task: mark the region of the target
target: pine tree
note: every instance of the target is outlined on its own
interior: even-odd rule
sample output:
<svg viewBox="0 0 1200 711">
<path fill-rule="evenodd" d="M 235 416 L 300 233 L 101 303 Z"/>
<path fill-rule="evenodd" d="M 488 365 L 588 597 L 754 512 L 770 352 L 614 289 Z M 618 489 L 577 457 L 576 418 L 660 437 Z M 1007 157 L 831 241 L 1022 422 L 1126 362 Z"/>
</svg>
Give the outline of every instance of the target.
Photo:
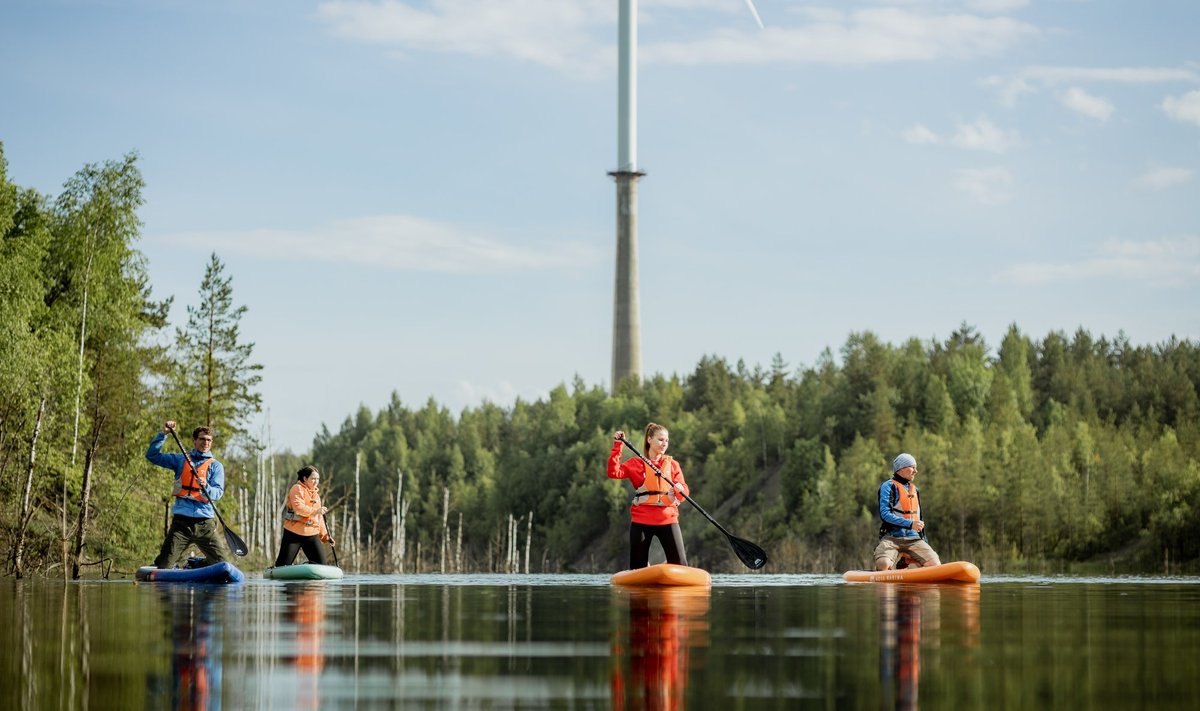
<svg viewBox="0 0 1200 711">
<path fill-rule="evenodd" d="M 227 440 L 235 434 L 246 434 L 245 423 L 248 416 L 261 410 L 261 395 L 254 390 L 260 382 L 262 366 L 251 361 L 254 343 L 242 342 L 240 331 L 240 320 L 247 310 L 246 306 L 234 306 L 232 278 L 224 275 L 224 265 L 213 252 L 200 286 L 198 307 L 188 306 L 188 323 L 186 329 L 177 329 L 176 341 L 181 348 L 176 370 L 176 392 L 183 400 L 183 416 L 175 418 L 183 422 L 196 422 L 210 427 Z"/>
</svg>

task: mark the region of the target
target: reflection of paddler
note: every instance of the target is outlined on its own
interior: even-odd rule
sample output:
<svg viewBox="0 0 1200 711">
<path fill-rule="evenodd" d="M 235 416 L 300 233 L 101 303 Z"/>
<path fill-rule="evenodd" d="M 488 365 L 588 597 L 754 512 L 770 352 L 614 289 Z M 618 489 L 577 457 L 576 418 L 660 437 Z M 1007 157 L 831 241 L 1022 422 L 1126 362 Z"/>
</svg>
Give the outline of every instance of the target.
<svg viewBox="0 0 1200 711">
<path fill-rule="evenodd" d="M 320 700 L 318 684 L 319 677 L 324 665 L 322 624 L 325 617 L 324 585 L 304 583 L 287 586 L 289 620 L 296 625 L 296 634 L 294 663 L 297 671 L 297 700 L 299 708 L 318 709 Z"/>
<path fill-rule="evenodd" d="M 190 586 L 170 586 L 165 589 L 166 612 L 170 621 L 172 645 L 172 708 L 183 711 L 199 709 L 219 708 L 221 696 L 220 641 L 219 630 L 214 630 L 212 607 L 216 591 Z"/>
<path fill-rule="evenodd" d="M 880 673 L 882 698 L 893 702 L 882 706 L 898 709 L 916 709 L 918 705 L 922 603 L 920 596 L 911 590 L 902 590 L 894 584 L 880 585 Z"/>
<path fill-rule="evenodd" d="M 880 675 L 884 708 L 917 709 L 922 644 L 927 652 L 934 654 L 933 666 L 938 667 L 937 653 L 941 647 L 943 634 L 953 637 L 961 634 L 966 649 L 978 646 L 980 588 L 979 584 L 931 585 L 880 584 L 878 588 L 880 612 Z"/>
<path fill-rule="evenodd" d="M 709 608 L 709 590 L 705 588 L 622 589 L 618 592 L 629 613 L 621 616 L 614 642 L 613 658 L 615 662 L 612 675 L 613 708 L 619 710 L 680 711 L 685 708 L 684 701 L 687 677 L 689 647 L 706 644 L 707 623 L 704 618 Z"/>
</svg>

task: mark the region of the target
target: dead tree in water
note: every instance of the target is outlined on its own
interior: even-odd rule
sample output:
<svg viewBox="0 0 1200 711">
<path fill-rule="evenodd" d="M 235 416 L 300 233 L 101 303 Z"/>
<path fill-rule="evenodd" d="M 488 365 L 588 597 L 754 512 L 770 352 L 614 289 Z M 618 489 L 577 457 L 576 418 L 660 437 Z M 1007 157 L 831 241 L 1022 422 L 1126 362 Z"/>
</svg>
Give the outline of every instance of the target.
<svg viewBox="0 0 1200 711">
<path fill-rule="evenodd" d="M 530 556 L 532 532 L 532 521 L 533 515 L 531 510 L 528 514 L 527 533 L 525 546 L 524 563 L 525 573 L 529 575 L 530 569 Z"/>
<path fill-rule="evenodd" d="M 463 534 L 463 514 L 460 510 L 458 521 L 458 530 L 455 557 L 455 568 L 456 572 L 463 572 L 462 542 Z"/>
<path fill-rule="evenodd" d="M 448 487 L 443 487 L 443 494 L 442 540 L 441 543 L 439 568 L 442 573 L 446 573 L 446 566 L 449 543 L 448 514 L 449 510 L 449 494 Z"/>
<path fill-rule="evenodd" d="M 405 573 L 406 537 L 405 526 L 407 512 L 410 504 L 402 498 L 403 486 L 403 473 L 397 470 L 397 487 L 392 515 L 391 567 L 394 572 Z"/>
</svg>

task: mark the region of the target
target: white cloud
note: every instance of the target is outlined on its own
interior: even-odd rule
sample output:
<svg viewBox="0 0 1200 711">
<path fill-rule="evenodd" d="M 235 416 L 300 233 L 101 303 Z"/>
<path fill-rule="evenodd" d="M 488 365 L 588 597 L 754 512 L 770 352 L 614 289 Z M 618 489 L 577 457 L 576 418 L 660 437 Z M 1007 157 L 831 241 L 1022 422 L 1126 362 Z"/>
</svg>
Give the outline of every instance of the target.
<svg viewBox="0 0 1200 711">
<path fill-rule="evenodd" d="M 1190 169 L 1173 167 L 1161 167 L 1150 170 L 1132 181 L 1135 187 L 1145 190 L 1162 190 L 1188 181 L 1194 176 L 1194 171 Z"/>
<path fill-rule="evenodd" d="M 1191 82 L 1200 81 L 1200 75 L 1195 70 L 1169 67 L 1125 67 L 1103 68 L 1036 66 L 1023 69 L 1018 75 L 1029 80 L 1035 80 L 1048 85 L 1066 83 L 1088 82 L 1107 83 L 1149 84 L 1187 81 Z"/>
<path fill-rule="evenodd" d="M 592 30 L 598 27 L 614 28 L 617 20 L 617 4 L 600 0 L 504 0 L 433 0 L 427 3 L 406 2 L 398 0 L 334 0 L 318 5 L 317 17 L 328 26 L 334 35 L 349 41 L 381 45 L 397 50 L 436 51 L 486 57 L 506 57 L 528 61 L 563 71 L 585 71 L 597 69 L 606 62 L 596 57 L 610 55 Z"/>
<path fill-rule="evenodd" d="M 1035 89 L 1027 80 L 1021 77 L 1006 78 L 998 76 L 990 76 L 980 82 L 985 86 L 997 87 L 999 92 L 999 100 L 1002 106 L 1009 108 L 1014 107 L 1019 97 L 1025 94 L 1034 93 Z"/>
<path fill-rule="evenodd" d="M 1021 95 L 1034 92 L 1040 87 L 1049 87 L 1065 84 L 1090 83 L 1150 84 L 1178 82 L 1200 82 L 1200 73 L 1190 68 L 1156 67 L 1125 67 L 1103 68 L 1078 67 L 1034 66 L 1025 68 L 1011 76 L 990 76 L 983 80 L 983 85 L 997 88 L 1001 104 L 1010 108 Z"/>
<path fill-rule="evenodd" d="M 850 12 L 827 8 L 801 9 L 788 16 L 800 21 L 788 26 L 772 20 L 764 31 L 751 23 L 738 24 L 722 18 L 708 34 L 684 41 L 647 42 L 643 31 L 638 61 L 690 65 L 728 63 L 819 63 L 847 65 L 973 57 L 998 54 L 1023 41 L 1041 35 L 1037 26 L 1007 17 L 953 12 L 938 13 L 929 8 L 870 7 Z M 613 63 L 617 4 L 609 0 L 435 0 L 419 4 L 411 0 L 329 0 L 318 5 L 317 16 L 333 34 L 349 41 L 382 45 L 394 51 L 437 51 L 529 61 L 562 71 L 596 76 Z M 674 0 L 649 3 L 656 26 L 665 26 L 667 13 L 684 10 L 728 13 L 747 9 L 732 0 Z"/>
<path fill-rule="evenodd" d="M 919 145 L 928 144 L 938 144 L 941 140 L 939 136 L 931 130 L 921 124 L 916 124 L 903 132 L 902 137 L 907 143 Z"/>
<path fill-rule="evenodd" d="M 1003 153 L 1012 148 L 1020 145 L 1020 137 L 1016 131 L 1006 131 L 997 127 L 986 119 L 979 119 L 973 123 L 960 125 L 950 140 L 954 146 L 969 150 L 980 150 L 998 153 Z"/>
<path fill-rule="evenodd" d="M 1103 122 L 1110 117 L 1114 110 L 1113 104 L 1104 98 L 1091 95 L 1077 87 L 1072 87 L 1059 95 L 1060 102 L 1068 108 L 1079 113 Z"/>
<path fill-rule="evenodd" d="M 968 9 L 979 12 L 998 14 L 1003 14 L 1013 12 L 1022 8 L 1028 5 L 1028 0 L 967 0 L 965 4 Z"/>
<path fill-rule="evenodd" d="M 510 381 L 503 380 L 491 385 L 478 385 L 469 381 L 463 380 L 458 382 L 457 391 L 458 400 L 463 407 L 477 407 L 480 403 L 487 402 L 498 404 L 512 403 L 520 394 Z M 529 399 L 534 400 L 545 395 L 544 393 L 539 393 Z"/>
<path fill-rule="evenodd" d="M 558 242 L 533 246 L 510 244 L 460 227 L 406 215 L 381 215 L 335 221 L 325 227 L 309 231 L 271 230 L 267 229 L 224 232 L 190 232 L 167 235 L 164 239 L 172 243 L 266 258 L 357 264 L 380 268 L 456 274 L 512 271 L 581 266 L 598 262 L 602 257 L 598 250 L 579 243 Z"/>
<path fill-rule="evenodd" d="M 962 169 L 956 172 L 954 184 L 957 189 L 967 194 L 973 199 L 982 204 L 989 205 L 1001 205 L 1009 202 L 1011 198 L 1010 189 L 1013 183 L 1013 177 L 1009 171 L 1001 166 L 983 169 Z"/>
<path fill-rule="evenodd" d="M 1200 90 L 1193 90 L 1179 97 L 1169 96 L 1162 102 L 1161 107 L 1170 117 L 1178 121 L 1200 125 Z"/>
<path fill-rule="evenodd" d="M 1108 280 L 1140 283 L 1146 286 L 1167 287 L 1181 287 L 1200 283 L 1200 235 L 1181 238 L 1142 242 L 1110 240 L 1101 245 L 1095 256 L 1076 262 L 1058 263 L 1032 262 L 1015 265 L 1004 270 L 997 276 L 1000 281 L 1023 285 L 1032 285 L 1068 281 Z"/>
<path fill-rule="evenodd" d="M 798 26 L 769 25 L 765 31 L 744 32 L 724 31 L 694 41 L 658 43 L 643 47 L 640 51 L 645 60 L 677 64 L 740 63 L 760 63 L 765 62 L 861 65 L 905 61 L 927 61 L 939 59 L 956 59 L 998 54 L 1025 40 L 1040 35 L 1040 30 L 1033 25 L 1006 17 L 984 17 L 967 14 L 941 14 L 903 8 L 877 7 L 848 12 L 826 9 L 803 13 L 807 21 Z"/>
</svg>

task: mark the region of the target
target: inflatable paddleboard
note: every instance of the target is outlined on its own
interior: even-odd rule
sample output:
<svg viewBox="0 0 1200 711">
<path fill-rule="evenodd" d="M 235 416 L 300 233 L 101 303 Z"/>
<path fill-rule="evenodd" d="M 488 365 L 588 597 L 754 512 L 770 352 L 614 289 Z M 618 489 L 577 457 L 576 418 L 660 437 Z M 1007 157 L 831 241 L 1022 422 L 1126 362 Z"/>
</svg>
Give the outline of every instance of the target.
<svg viewBox="0 0 1200 711">
<path fill-rule="evenodd" d="M 971 562 L 957 561 L 930 567 L 910 567 L 897 570 L 875 571 L 847 571 L 843 576 L 846 581 L 857 582 L 884 582 L 929 583 L 952 582 L 977 583 L 981 576 L 979 569 Z"/>
<path fill-rule="evenodd" d="M 631 570 L 627 570 L 614 574 L 611 579 L 612 584 L 628 586 L 711 586 L 711 575 L 706 571 L 698 568 L 666 563 L 662 563 L 643 568 Z"/>
<path fill-rule="evenodd" d="M 341 579 L 344 574 L 341 567 L 309 563 L 291 565 L 267 568 L 264 572 L 264 577 L 279 580 L 310 580 Z"/>
<path fill-rule="evenodd" d="M 135 577 L 138 582 L 173 582 L 223 584 L 234 584 L 243 582 L 245 578 L 244 573 L 230 562 L 222 562 L 216 564 L 195 568 L 171 569 L 160 569 L 153 566 L 142 566 L 136 572 Z"/>
</svg>

